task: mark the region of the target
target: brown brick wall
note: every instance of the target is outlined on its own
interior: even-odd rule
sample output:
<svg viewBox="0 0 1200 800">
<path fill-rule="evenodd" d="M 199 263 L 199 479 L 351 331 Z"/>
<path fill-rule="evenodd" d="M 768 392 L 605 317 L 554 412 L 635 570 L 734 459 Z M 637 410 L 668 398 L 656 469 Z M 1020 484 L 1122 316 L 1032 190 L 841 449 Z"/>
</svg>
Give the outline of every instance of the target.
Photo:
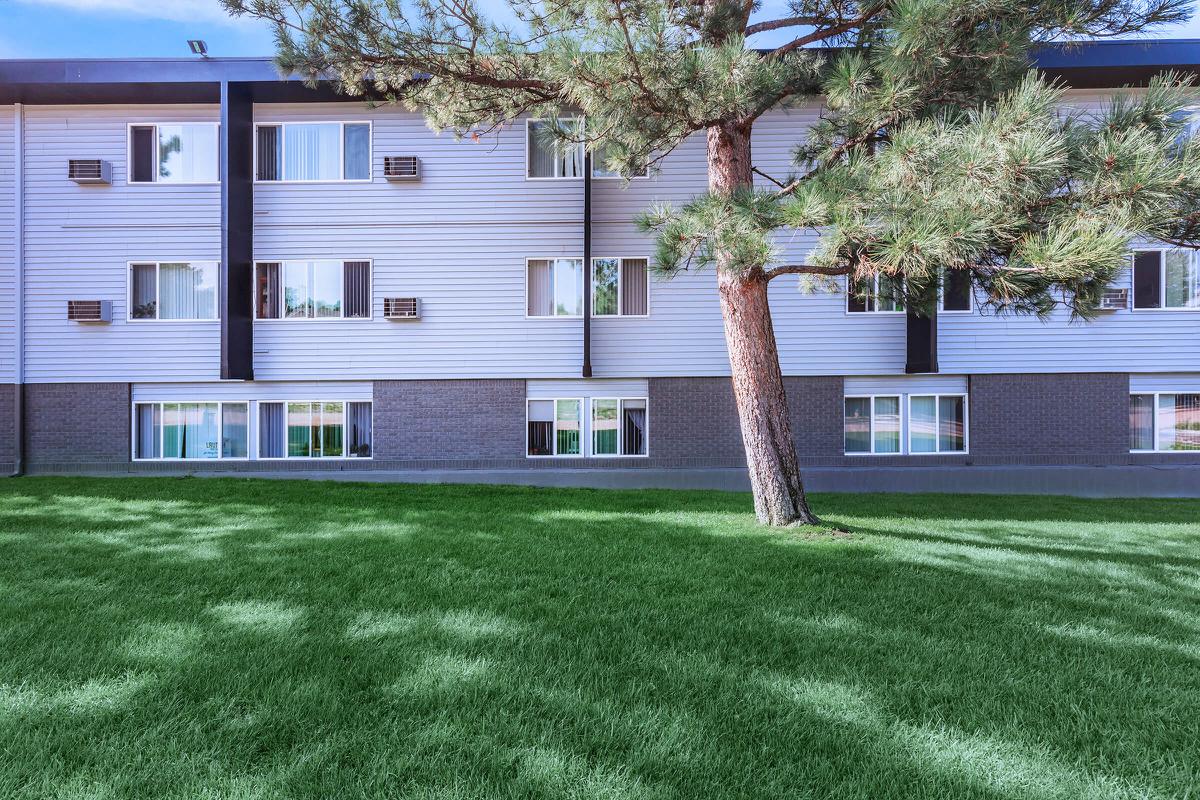
<svg viewBox="0 0 1200 800">
<path fill-rule="evenodd" d="M 1013 463 L 1025 464 L 1129 463 L 1129 375 L 1121 373 L 1078 373 L 1074 374 L 1014 374 L 974 375 L 970 377 L 970 446 L 972 463 L 984 464 Z"/>
<path fill-rule="evenodd" d="M 497 459 L 523 459 L 525 451 L 525 417 L 526 385 L 523 379 L 496 380 L 434 380 L 378 381 L 374 383 L 374 458 L 383 461 L 435 460 L 440 461 L 485 461 Z"/>
<path fill-rule="evenodd" d="M 125 465 L 130 461 L 131 411 L 130 385 L 126 383 L 59 383 L 55 384 L 26 384 L 25 389 L 25 458 L 29 466 L 51 468 L 55 465 Z"/>
</svg>

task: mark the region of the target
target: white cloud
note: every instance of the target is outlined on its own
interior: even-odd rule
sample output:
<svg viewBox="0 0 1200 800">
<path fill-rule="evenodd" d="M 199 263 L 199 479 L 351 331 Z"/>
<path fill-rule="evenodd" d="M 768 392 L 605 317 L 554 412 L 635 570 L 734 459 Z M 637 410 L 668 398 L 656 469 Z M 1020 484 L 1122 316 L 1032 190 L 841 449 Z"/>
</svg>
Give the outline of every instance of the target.
<svg viewBox="0 0 1200 800">
<path fill-rule="evenodd" d="M 241 21 L 230 17 L 225 11 L 218 0 L 20 0 L 27 5 L 65 9 L 80 12 L 107 15 L 117 15 L 147 19 L 157 19 L 181 22 L 199 22 L 237 24 Z"/>
</svg>

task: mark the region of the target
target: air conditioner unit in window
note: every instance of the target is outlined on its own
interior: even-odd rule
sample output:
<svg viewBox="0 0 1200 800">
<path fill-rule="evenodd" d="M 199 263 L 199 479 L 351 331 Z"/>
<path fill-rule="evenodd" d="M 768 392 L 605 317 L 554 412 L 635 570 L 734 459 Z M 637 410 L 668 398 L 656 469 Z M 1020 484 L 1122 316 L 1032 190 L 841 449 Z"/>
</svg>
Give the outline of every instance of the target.
<svg viewBox="0 0 1200 800">
<path fill-rule="evenodd" d="M 83 323 L 110 323 L 112 318 L 112 306 L 110 300 L 67 300 L 67 320 Z"/>
<path fill-rule="evenodd" d="M 389 181 L 415 181 L 420 179 L 419 159 L 415 156 L 384 156 L 384 177 Z"/>
<path fill-rule="evenodd" d="M 1099 306 L 1099 310 L 1118 310 L 1127 309 L 1129 304 L 1129 290 L 1126 288 L 1110 289 L 1103 292 Z"/>
<path fill-rule="evenodd" d="M 68 164 L 68 179 L 80 184 L 111 184 L 111 164 L 107 161 L 96 159 L 69 159 Z"/>
<path fill-rule="evenodd" d="M 414 319 L 419 319 L 421 315 L 421 306 L 419 298 L 404 298 L 384 297 L 384 318 L 397 320 Z"/>
</svg>

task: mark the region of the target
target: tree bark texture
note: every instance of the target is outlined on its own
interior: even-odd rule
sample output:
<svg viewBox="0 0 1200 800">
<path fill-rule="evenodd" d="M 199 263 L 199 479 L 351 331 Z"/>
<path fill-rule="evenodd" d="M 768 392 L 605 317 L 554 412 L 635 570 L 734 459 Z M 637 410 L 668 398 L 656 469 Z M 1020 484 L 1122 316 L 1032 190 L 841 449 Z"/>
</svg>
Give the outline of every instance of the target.
<svg viewBox="0 0 1200 800">
<path fill-rule="evenodd" d="M 716 253 L 718 286 L 734 391 L 757 518 L 761 524 L 776 526 L 819 523 L 807 505 L 799 468 L 768 299 L 768 280 L 763 270 L 739 271 L 732 268 L 728 254 Z M 752 185 L 750 126 L 729 123 L 707 129 L 707 145 L 710 192 L 725 196 Z"/>
</svg>

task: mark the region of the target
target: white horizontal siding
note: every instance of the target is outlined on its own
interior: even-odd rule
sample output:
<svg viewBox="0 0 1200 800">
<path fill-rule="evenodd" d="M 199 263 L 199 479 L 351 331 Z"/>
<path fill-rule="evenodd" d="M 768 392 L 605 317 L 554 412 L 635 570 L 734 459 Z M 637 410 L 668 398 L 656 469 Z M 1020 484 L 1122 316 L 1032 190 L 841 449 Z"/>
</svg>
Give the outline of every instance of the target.
<svg viewBox="0 0 1200 800">
<path fill-rule="evenodd" d="M 0 383 L 13 383 L 16 378 L 16 355 L 17 341 L 15 320 L 16 312 L 16 228 L 17 212 L 15 174 L 16 138 L 16 106 L 0 106 Z"/>
<path fill-rule="evenodd" d="M 220 248 L 219 186 L 131 185 L 127 183 L 128 124 L 139 122 L 216 121 L 220 115 L 217 106 L 66 107 L 32 106 L 26 108 L 25 198 L 26 210 L 26 368 L 30 382 L 215 380 L 219 375 L 219 322 L 128 322 L 128 262 L 135 260 L 189 259 L 217 260 Z M 81 186 L 67 179 L 67 161 L 72 158 L 99 158 L 112 162 L 112 186 Z M 66 301 L 72 299 L 111 300 L 114 318 L 111 325 L 82 325 L 66 321 Z"/>
<path fill-rule="evenodd" d="M 1188 371 L 1200 367 L 1200 310 L 1176 310 L 1136 311 L 1129 309 L 1099 313 L 1092 322 L 1072 322 L 1067 311 L 1059 309 L 1044 321 L 1034 316 L 966 314 L 944 314 L 937 319 L 940 369 L 950 372 L 998 373 L 1013 372 L 1110 372 L 1117 371 L 1142 372 Z M 1130 271 L 1124 270 L 1114 285 L 1132 290 Z"/>
<path fill-rule="evenodd" d="M 932 394 L 965 394 L 967 390 L 967 376 L 937 374 L 939 375 L 881 376 L 848 377 L 844 383 L 844 394 L 849 395 Z"/>
<path fill-rule="evenodd" d="M 615 398 L 648 398 L 648 381 L 644 379 L 581 379 L 568 380 L 529 380 L 526 385 L 527 398 L 561 398 L 584 397 Z"/>
<path fill-rule="evenodd" d="M 1134 374 L 1130 375 L 1130 391 L 1134 393 L 1139 392 L 1184 392 L 1189 393 L 1200 392 L 1200 373 L 1179 373 L 1175 374 L 1162 374 L 1154 375 Z"/>
<path fill-rule="evenodd" d="M 255 374 L 260 382 L 349 381 L 415 378 L 569 378 L 579 374 L 582 358 L 582 319 L 525 319 L 525 265 L 527 257 L 582 256 L 582 180 L 527 181 L 523 123 L 474 143 L 432 134 L 419 116 L 394 107 L 368 109 L 359 103 L 256 105 L 258 122 L 316 119 L 372 120 L 374 178 L 370 183 L 260 184 L 255 185 L 255 259 L 368 258 L 373 262 L 373 319 L 362 321 L 263 321 L 255 323 Z M 218 378 L 219 323 L 127 323 L 127 261 L 164 258 L 217 259 L 219 251 L 219 186 L 130 186 L 125 182 L 129 122 L 217 119 L 217 106 L 28 108 L 27 274 L 28 374 L 32 381 L 211 382 Z M 1033 318 L 943 314 L 938 321 L 941 365 L 944 372 L 1189 371 L 1200 369 L 1200 312 L 1124 312 L 1109 313 L 1090 325 L 1070 324 L 1062 313 L 1045 322 Z M 651 279 L 649 318 L 599 318 L 592 322 L 592 359 L 596 377 L 726 375 L 730 372 L 712 269 L 667 279 Z M 896 375 L 905 369 L 905 316 L 846 313 L 844 291 L 800 292 L 796 278 L 785 276 L 770 286 L 772 311 L 784 374 Z M 682 203 L 706 189 L 703 136 L 694 136 L 663 160 L 660 171 L 645 181 L 594 180 L 593 256 L 653 256 L 653 238 L 637 231 L 632 217 L 654 201 Z M 778 177 L 788 173 L 791 152 L 818 111 L 810 107 L 765 115 L 755 127 L 755 165 Z M 102 157 L 114 163 L 112 187 L 81 187 L 65 179 L 66 161 L 72 157 Z M 70 324 L 64 319 L 67 299 L 111 299 L 115 320 L 110 326 Z M 381 177 L 384 156 L 417 155 L 423 167 L 420 182 L 390 183 Z M 419 321 L 393 322 L 382 319 L 383 297 L 420 297 L 424 316 Z M 816 239 L 812 233 L 782 236 L 783 258 L 801 261 Z M 0 337 L 11 334 L 11 288 L 0 301 Z M 1069 99 L 1078 108 L 1096 108 L 1105 95 L 1077 91 Z M 11 112 L 0 123 L 0 157 L 11 143 Z M 0 282 L 11 281 L 11 247 L 0 252 Z M 0 193 L 12 169 L 0 158 Z M 0 370 L 11 369 L 11 355 L 0 352 Z M 6 235 L 0 203 L 0 241 Z"/>
<path fill-rule="evenodd" d="M 200 400 L 207 401 L 229 400 L 234 401 L 248 401 L 252 400 L 271 401 L 335 400 L 370 401 L 373 397 L 373 383 L 336 381 L 320 382 L 277 382 L 255 381 L 246 382 L 222 381 L 217 382 L 161 383 L 134 383 L 131 388 L 132 397 L 135 402 Z"/>
</svg>

